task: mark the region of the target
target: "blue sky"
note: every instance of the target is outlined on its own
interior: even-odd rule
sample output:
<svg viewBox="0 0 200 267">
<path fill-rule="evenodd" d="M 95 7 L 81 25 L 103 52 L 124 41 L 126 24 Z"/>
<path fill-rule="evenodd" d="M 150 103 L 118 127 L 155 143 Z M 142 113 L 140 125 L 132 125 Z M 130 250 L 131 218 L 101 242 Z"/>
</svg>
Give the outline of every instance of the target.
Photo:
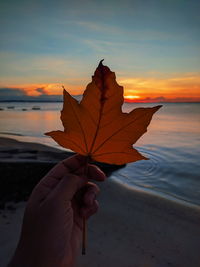
<svg viewBox="0 0 200 267">
<path fill-rule="evenodd" d="M 83 90 L 99 61 L 104 58 L 106 63 L 116 74 L 119 81 L 124 81 L 126 90 L 135 90 L 138 95 L 139 88 L 145 96 L 144 88 L 139 87 L 138 79 L 146 82 L 150 81 L 149 86 L 153 86 L 152 80 L 155 85 L 155 96 L 162 96 L 167 97 L 175 95 L 179 97 L 186 96 L 185 91 L 194 89 L 191 94 L 200 98 L 200 18 L 199 14 L 200 6 L 200 1 L 194 0 L 187 1 L 183 0 L 116 1 L 73 1 L 63 0 L 57 1 L 31 0 L 13 0 L 7 1 L 3 0 L 0 5 L 1 34 L 0 55 L 1 68 L 0 77 L 0 88 L 19 88 L 33 93 L 34 88 L 45 87 L 48 94 L 47 84 L 53 84 L 57 87 L 52 91 L 61 94 L 58 84 L 63 84 L 73 93 L 79 93 Z M 176 92 L 170 79 L 180 79 L 183 87 L 183 96 L 180 89 Z M 164 89 L 158 92 L 158 88 L 163 81 L 168 81 Z M 150 94 L 152 88 L 148 88 L 146 95 Z M 167 94 L 167 89 L 172 90 L 172 94 Z"/>
</svg>

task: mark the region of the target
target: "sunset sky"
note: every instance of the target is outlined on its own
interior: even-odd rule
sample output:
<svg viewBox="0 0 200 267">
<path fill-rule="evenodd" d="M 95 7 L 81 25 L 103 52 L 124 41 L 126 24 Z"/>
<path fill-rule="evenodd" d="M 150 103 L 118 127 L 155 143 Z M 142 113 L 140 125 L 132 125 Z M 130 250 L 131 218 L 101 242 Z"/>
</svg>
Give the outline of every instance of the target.
<svg viewBox="0 0 200 267">
<path fill-rule="evenodd" d="M 77 1 L 59 0 L 12 0 L 8 1 L 2 0 L 0 4 L 1 37 L 0 50 L 0 100 L 18 99 L 53 99 L 62 94 L 62 84 L 72 94 L 82 94 L 100 60 L 105 59 L 104 64 L 110 67 L 116 74 L 118 83 L 124 86 L 126 98 L 130 100 L 153 102 L 172 101 L 177 102 L 200 101 L 200 1 L 196 0 L 103 0 L 81 0 Z"/>
</svg>

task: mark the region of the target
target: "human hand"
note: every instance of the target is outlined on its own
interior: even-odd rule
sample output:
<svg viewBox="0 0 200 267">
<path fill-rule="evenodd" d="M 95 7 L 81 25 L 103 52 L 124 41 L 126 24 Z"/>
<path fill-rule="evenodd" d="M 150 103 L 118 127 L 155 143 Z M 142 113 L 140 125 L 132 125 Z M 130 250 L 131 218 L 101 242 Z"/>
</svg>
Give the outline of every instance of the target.
<svg viewBox="0 0 200 267">
<path fill-rule="evenodd" d="M 20 240 L 13 258 L 9 266 L 10 267 L 66 267 L 74 265 L 75 259 L 81 243 L 82 237 L 83 218 L 88 218 L 92 215 L 97 212 L 98 204 L 96 197 L 99 191 L 97 185 L 88 182 L 88 179 L 102 181 L 106 180 L 103 172 L 95 166 L 88 163 L 86 176 L 86 165 L 84 156 L 76 155 L 57 164 L 39 183 L 32 192 L 25 211 Z"/>
</svg>

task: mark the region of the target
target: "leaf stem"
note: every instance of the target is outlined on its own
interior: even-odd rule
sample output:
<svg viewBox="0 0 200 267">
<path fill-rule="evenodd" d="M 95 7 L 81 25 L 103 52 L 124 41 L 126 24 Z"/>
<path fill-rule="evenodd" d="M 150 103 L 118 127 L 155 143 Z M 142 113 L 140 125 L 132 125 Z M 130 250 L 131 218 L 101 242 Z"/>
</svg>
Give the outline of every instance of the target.
<svg viewBox="0 0 200 267">
<path fill-rule="evenodd" d="M 83 224 L 82 237 L 82 255 L 86 255 L 86 250 L 87 234 L 87 221 L 85 217 L 83 217 L 83 222 L 82 220 Z M 85 168 L 84 172 L 87 177 L 88 175 L 88 165 L 90 158 L 88 155 L 86 158 L 85 164 Z"/>
</svg>

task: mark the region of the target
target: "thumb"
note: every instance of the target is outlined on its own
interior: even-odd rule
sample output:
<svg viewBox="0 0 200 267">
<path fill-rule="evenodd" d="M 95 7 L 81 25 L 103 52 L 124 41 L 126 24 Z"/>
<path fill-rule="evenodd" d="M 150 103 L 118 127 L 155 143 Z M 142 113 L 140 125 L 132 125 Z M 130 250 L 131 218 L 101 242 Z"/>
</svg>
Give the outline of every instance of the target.
<svg viewBox="0 0 200 267">
<path fill-rule="evenodd" d="M 54 197 L 63 199 L 65 201 L 71 201 L 74 196 L 79 189 L 84 186 L 87 182 L 87 178 L 83 176 L 80 176 L 72 174 L 68 173 L 70 174 L 67 174 L 63 177 L 55 188 L 53 193 Z"/>
</svg>

